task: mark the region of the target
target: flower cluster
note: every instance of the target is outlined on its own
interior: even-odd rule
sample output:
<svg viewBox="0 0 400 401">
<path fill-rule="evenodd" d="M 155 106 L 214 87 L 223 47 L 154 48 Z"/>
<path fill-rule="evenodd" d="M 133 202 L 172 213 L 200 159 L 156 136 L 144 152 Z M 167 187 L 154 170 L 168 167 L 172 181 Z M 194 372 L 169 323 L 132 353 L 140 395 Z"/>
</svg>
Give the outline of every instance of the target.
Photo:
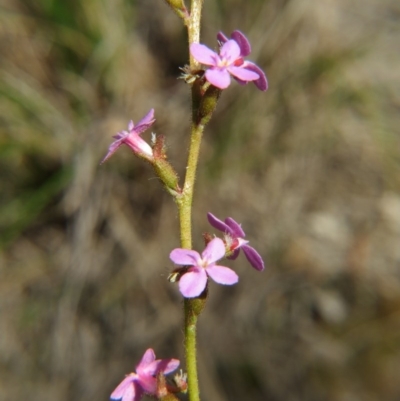
<svg viewBox="0 0 400 401">
<path fill-rule="evenodd" d="M 251 46 L 245 35 L 236 29 L 231 35 L 231 39 L 228 39 L 222 32 L 218 33 L 217 38 L 221 45 L 219 54 L 213 51 L 204 45 L 196 43 L 191 44 L 190 49 L 191 56 L 200 63 L 210 67 L 205 71 L 205 76 L 208 82 L 220 89 L 226 89 L 230 84 L 230 74 L 241 84 L 245 84 L 249 82 L 254 82 L 258 89 L 264 91 L 268 89 L 268 84 L 267 79 L 263 71 L 255 64 L 244 59 L 251 51 Z"/>
<path fill-rule="evenodd" d="M 177 369 L 180 363 L 177 359 L 156 359 L 153 349 L 148 349 L 143 356 L 136 368 L 136 373 L 131 373 L 125 377 L 112 393 L 110 398 L 113 400 L 132 401 L 139 401 L 144 394 L 153 395 L 153 396 L 157 395 L 157 375 L 161 373 L 166 374 L 170 373 Z"/>
</svg>

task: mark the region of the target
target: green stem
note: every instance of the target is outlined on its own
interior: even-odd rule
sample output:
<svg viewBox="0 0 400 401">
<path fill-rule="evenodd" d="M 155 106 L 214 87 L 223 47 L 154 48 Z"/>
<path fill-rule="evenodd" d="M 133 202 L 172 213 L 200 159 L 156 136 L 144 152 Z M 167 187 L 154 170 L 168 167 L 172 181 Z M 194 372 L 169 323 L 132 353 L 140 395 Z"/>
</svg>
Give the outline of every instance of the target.
<svg viewBox="0 0 400 401">
<path fill-rule="evenodd" d="M 189 401 L 200 401 L 200 395 L 198 382 L 197 365 L 197 360 L 196 333 L 198 316 L 192 312 L 192 299 L 184 299 L 184 311 L 185 315 L 184 328 L 185 340 L 184 340 L 188 387 Z"/>
<path fill-rule="evenodd" d="M 181 246 L 186 249 L 192 249 L 192 236 L 191 221 L 192 203 L 197 167 L 201 144 L 201 141 L 204 128 L 202 125 L 193 125 L 192 128 L 190 145 L 188 159 L 187 167 L 184 185 L 181 197 L 178 202 L 180 221 Z"/>
<path fill-rule="evenodd" d="M 188 31 L 189 45 L 193 43 L 199 43 L 200 39 L 201 17 L 202 12 L 203 0 L 191 0 L 190 18 L 190 22 L 188 27 Z M 198 67 L 199 63 L 190 55 L 190 67 L 193 69 Z"/>
<path fill-rule="evenodd" d="M 193 192 L 200 148 L 203 129 L 203 126 L 193 126 L 192 129 L 191 141 L 188 160 L 187 170 L 183 192 L 179 210 L 181 230 L 181 244 L 183 248 L 191 249 L 192 245 L 191 234 L 191 216 Z M 186 362 L 186 366 L 188 378 L 188 392 L 190 401 L 199 401 L 200 397 L 198 381 L 196 348 L 196 329 L 198 316 L 200 312 L 196 304 L 200 301 L 197 298 L 191 299 L 184 298 L 184 328 L 185 338 L 184 342 Z"/>
<path fill-rule="evenodd" d="M 195 180 L 202 137 L 204 126 L 198 124 L 195 120 L 196 110 L 192 110 L 193 119 L 192 123 L 191 136 L 187 167 L 184 185 L 181 197 L 177 201 L 179 212 L 181 240 L 181 248 L 192 249 L 192 203 Z M 184 299 L 184 328 L 185 338 L 184 342 L 186 362 L 186 366 L 188 378 L 188 393 L 190 401 L 200 401 L 200 395 L 198 381 L 196 347 L 196 329 L 199 312 L 196 308 L 197 299 Z M 192 0 L 188 28 L 189 45 L 192 43 L 198 43 L 200 39 L 200 25 L 203 0 Z M 196 99 L 197 95 L 195 85 L 192 88 L 192 102 L 193 108 L 197 104 Z M 190 64 L 191 68 L 196 68 L 200 64 L 190 55 Z"/>
</svg>

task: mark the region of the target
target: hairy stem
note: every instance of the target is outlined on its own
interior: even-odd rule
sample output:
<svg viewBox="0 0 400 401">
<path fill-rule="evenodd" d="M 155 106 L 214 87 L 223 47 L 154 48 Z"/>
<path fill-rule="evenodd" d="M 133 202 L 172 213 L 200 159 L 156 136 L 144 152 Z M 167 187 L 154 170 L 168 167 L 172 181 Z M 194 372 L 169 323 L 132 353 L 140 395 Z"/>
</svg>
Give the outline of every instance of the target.
<svg viewBox="0 0 400 401">
<path fill-rule="evenodd" d="M 197 126 L 193 125 L 192 128 L 190 145 L 185 180 L 181 198 L 178 203 L 179 207 L 181 238 L 181 245 L 183 248 L 190 249 L 192 248 L 192 234 L 191 225 L 192 203 L 195 180 L 197 167 L 201 144 L 202 135 L 204 128 L 202 125 Z"/>
<path fill-rule="evenodd" d="M 192 110 L 192 123 L 191 136 L 187 167 L 184 185 L 181 197 L 177 202 L 179 209 L 181 244 L 182 248 L 192 249 L 192 203 L 195 180 L 202 137 L 204 126 L 197 123 L 195 118 L 196 110 Z M 196 330 L 198 315 L 199 314 L 196 310 L 196 299 L 184 299 L 184 328 L 185 338 L 184 342 L 187 372 L 188 378 L 188 393 L 190 401 L 200 401 L 200 395 L 198 382 L 196 346 Z M 200 31 L 201 13 L 203 0 L 192 0 L 188 28 L 189 47 L 191 43 L 198 43 L 200 39 Z M 192 102 L 193 108 L 197 104 L 196 97 L 197 95 L 195 85 L 192 88 Z M 190 55 L 190 65 L 192 69 L 198 67 L 198 62 Z"/>
<path fill-rule="evenodd" d="M 191 249 L 191 221 L 192 199 L 199 153 L 200 149 L 202 134 L 204 127 L 193 125 L 189 155 L 182 200 L 180 210 L 181 238 L 181 244 L 183 248 Z M 184 342 L 187 372 L 188 378 L 188 392 L 190 401 L 199 401 L 200 397 L 198 381 L 196 348 L 196 329 L 199 312 L 196 307 L 197 299 L 184 299 L 184 330 L 185 338 Z"/>
<path fill-rule="evenodd" d="M 201 19 L 202 8 L 203 4 L 203 0 L 192 0 L 191 3 L 190 18 L 190 22 L 188 27 L 188 31 L 189 45 L 193 43 L 199 43 L 200 39 Z M 190 55 L 190 67 L 193 69 L 198 67 L 199 63 Z"/>
<path fill-rule="evenodd" d="M 184 328 L 185 339 L 184 343 L 185 347 L 185 352 L 187 375 L 189 401 L 199 401 L 200 399 L 197 370 L 197 355 L 196 338 L 197 322 L 198 316 L 192 312 L 192 299 L 184 299 L 184 311 L 185 315 Z"/>
</svg>

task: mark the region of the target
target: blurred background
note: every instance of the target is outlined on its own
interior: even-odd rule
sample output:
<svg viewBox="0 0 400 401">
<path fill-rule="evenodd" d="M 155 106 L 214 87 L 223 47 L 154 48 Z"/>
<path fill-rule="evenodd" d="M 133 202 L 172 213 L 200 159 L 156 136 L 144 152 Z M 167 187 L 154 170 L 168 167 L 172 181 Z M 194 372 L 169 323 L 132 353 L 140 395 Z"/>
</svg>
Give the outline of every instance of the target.
<svg viewBox="0 0 400 401">
<path fill-rule="evenodd" d="M 230 288 L 211 284 L 208 304 L 199 324 L 199 365 L 203 401 L 326 401 L 394 401 L 400 399 L 400 54 L 400 3 L 396 0 L 205 0 L 202 42 L 215 49 L 217 31 L 243 30 L 253 44 L 250 58 L 265 70 L 271 87 L 263 94 L 252 85 L 242 87 L 234 82 L 223 94 L 205 134 L 194 206 L 194 234 L 196 249 L 203 249 L 202 232 L 213 232 L 205 217 L 209 210 L 221 219 L 230 216 L 241 222 L 252 245 L 265 257 L 267 268 L 262 274 L 251 268 L 243 256 L 228 264 L 240 274 L 240 283 Z M 161 0 L 0 0 L 0 399 L 40 401 L 105 400 L 124 375 L 134 369 L 146 348 L 153 347 L 158 357 L 182 357 L 182 303 L 176 286 L 166 280 L 173 267 L 167 255 L 179 242 L 177 208 L 155 178 L 152 169 L 123 148 L 102 166 L 98 166 L 116 132 L 126 128 L 129 120 L 139 121 L 152 106 L 156 111 L 155 133 L 166 135 L 171 163 L 183 174 L 188 144 L 190 88 L 176 76 L 189 57 L 183 25 Z"/>
</svg>

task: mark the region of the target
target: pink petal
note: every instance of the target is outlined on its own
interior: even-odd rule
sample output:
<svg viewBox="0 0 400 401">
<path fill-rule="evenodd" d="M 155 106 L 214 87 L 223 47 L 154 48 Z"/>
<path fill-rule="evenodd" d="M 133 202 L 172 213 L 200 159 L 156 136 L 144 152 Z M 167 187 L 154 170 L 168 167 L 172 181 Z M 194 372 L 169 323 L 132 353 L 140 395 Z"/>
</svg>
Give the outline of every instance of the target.
<svg viewBox="0 0 400 401">
<path fill-rule="evenodd" d="M 229 66 L 231 67 L 227 67 L 228 71 L 234 76 L 239 79 L 243 81 L 254 81 L 258 79 L 260 77 L 258 73 L 251 71 L 248 69 L 241 67 Z"/>
<path fill-rule="evenodd" d="M 225 221 L 226 225 L 230 228 L 235 238 L 241 237 L 241 238 L 245 237 L 245 233 L 242 228 L 240 224 L 236 222 L 233 218 L 229 217 L 225 219 Z"/>
<path fill-rule="evenodd" d="M 219 58 L 218 54 L 214 52 L 210 49 L 204 45 L 197 43 L 192 43 L 190 46 L 190 52 L 193 57 L 199 62 L 205 65 L 215 66 L 216 65 Z"/>
<path fill-rule="evenodd" d="M 117 133 L 117 134 L 112 137 L 115 139 L 123 139 L 129 136 L 130 132 L 123 130 L 125 131 L 121 131 Z"/>
<path fill-rule="evenodd" d="M 264 270 L 264 262 L 262 258 L 259 254 L 255 249 L 248 245 L 244 245 L 241 249 L 243 250 L 247 259 L 250 263 L 256 270 L 260 271 Z"/>
<path fill-rule="evenodd" d="M 211 84 L 220 89 L 224 89 L 228 87 L 229 86 L 231 81 L 230 76 L 227 70 L 225 69 L 219 70 L 221 69 L 208 69 L 205 74 L 206 78 Z"/>
<path fill-rule="evenodd" d="M 240 237 L 237 237 L 236 239 L 238 243 L 237 244 L 237 248 L 240 248 L 249 243 L 250 242 Z"/>
<path fill-rule="evenodd" d="M 162 367 L 163 372 L 166 374 L 170 373 L 178 368 L 180 364 L 180 361 L 176 359 L 170 359 L 168 360 L 162 360 L 163 362 L 168 361 L 165 367 Z"/>
<path fill-rule="evenodd" d="M 136 368 L 136 371 L 139 376 L 143 374 L 147 374 L 147 367 L 153 362 L 154 362 L 156 357 L 153 349 L 149 348 L 150 349 L 147 349 Z"/>
<path fill-rule="evenodd" d="M 238 30 L 236 30 L 231 34 L 231 38 L 237 42 L 239 46 L 241 51 L 240 56 L 245 57 L 251 53 L 251 46 L 248 40 L 244 34 Z"/>
<path fill-rule="evenodd" d="M 153 362 L 153 366 L 152 368 L 154 373 L 152 374 L 157 374 L 158 372 L 162 372 L 165 374 L 171 373 L 173 371 L 177 369 L 180 363 L 180 361 L 176 359 L 160 359 L 162 360 L 157 360 Z"/>
<path fill-rule="evenodd" d="M 218 32 L 217 36 L 217 40 L 221 43 L 223 44 L 224 43 L 228 41 L 228 39 L 221 31 L 219 32 Z"/>
<path fill-rule="evenodd" d="M 124 380 L 118 385 L 112 393 L 110 397 L 110 398 L 118 400 L 122 398 L 128 391 L 131 386 L 133 389 L 133 396 L 134 394 L 134 390 L 133 381 L 137 378 L 136 374 L 131 374 L 127 376 L 126 376 Z"/>
<path fill-rule="evenodd" d="M 255 80 L 254 83 L 261 91 L 266 91 L 268 88 L 268 81 L 266 76 L 263 70 L 255 64 L 251 62 L 247 61 L 246 61 L 243 66 L 243 67 L 247 69 L 255 72 L 259 74 L 259 79 Z"/>
<path fill-rule="evenodd" d="M 131 148 L 134 153 L 147 156 L 149 158 L 153 158 L 153 151 L 150 145 L 144 140 L 134 131 L 127 137 L 127 138 L 122 141 Z"/>
<path fill-rule="evenodd" d="M 232 270 L 230 268 L 222 266 L 214 265 L 210 266 L 209 265 L 206 269 L 208 275 L 216 282 L 220 284 L 229 285 L 231 285 L 237 283 L 239 279 L 238 275 Z"/>
<path fill-rule="evenodd" d="M 205 262 L 208 264 L 206 265 L 211 264 L 219 260 L 224 257 L 225 253 L 225 245 L 223 241 L 219 238 L 215 238 L 209 242 L 205 249 L 202 253 L 202 258 L 204 263 Z"/>
<path fill-rule="evenodd" d="M 230 227 L 211 213 L 207 213 L 207 217 L 210 224 L 212 226 L 218 230 L 223 232 L 226 233 L 232 233 L 232 231 Z"/>
<path fill-rule="evenodd" d="M 202 293 L 206 286 L 207 282 L 207 274 L 203 268 L 199 268 L 198 270 L 194 270 L 190 271 L 182 276 L 179 282 L 179 287 L 180 291 L 184 297 L 188 298 L 192 298 L 198 296 Z"/>
<path fill-rule="evenodd" d="M 170 258 L 175 264 L 185 266 L 196 266 L 200 264 L 201 264 L 201 259 L 199 253 L 193 250 L 189 250 L 180 248 L 177 248 L 170 252 Z"/>
<path fill-rule="evenodd" d="M 150 110 L 145 117 L 144 117 L 136 124 L 139 125 L 151 124 L 155 121 L 154 114 L 154 109 L 150 109 Z"/>
<path fill-rule="evenodd" d="M 139 388 L 135 383 L 131 383 L 131 386 L 127 388 L 127 390 L 124 394 L 122 398 L 122 401 L 137 401 L 139 400 L 141 396 L 141 392 Z"/>
<path fill-rule="evenodd" d="M 151 109 L 143 119 L 139 121 L 134 129 L 134 131 L 138 134 L 140 134 L 146 130 L 155 122 L 154 115 L 154 109 Z"/>
<path fill-rule="evenodd" d="M 116 141 L 112 142 L 105 157 L 104 157 L 100 163 L 101 164 L 102 164 L 112 156 L 116 151 L 123 143 L 122 139 L 117 139 Z"/>
<path fill-rule="evenodd" d="M 225 60 L 229 61 L 229 63 L 232 63 L 240 57 L 240 48 L 238 44 L 233 40 L 227 40 L 229 41 L 225 42 L 221 48 L 220 53 L 220 57 Z"/>
</svg>

